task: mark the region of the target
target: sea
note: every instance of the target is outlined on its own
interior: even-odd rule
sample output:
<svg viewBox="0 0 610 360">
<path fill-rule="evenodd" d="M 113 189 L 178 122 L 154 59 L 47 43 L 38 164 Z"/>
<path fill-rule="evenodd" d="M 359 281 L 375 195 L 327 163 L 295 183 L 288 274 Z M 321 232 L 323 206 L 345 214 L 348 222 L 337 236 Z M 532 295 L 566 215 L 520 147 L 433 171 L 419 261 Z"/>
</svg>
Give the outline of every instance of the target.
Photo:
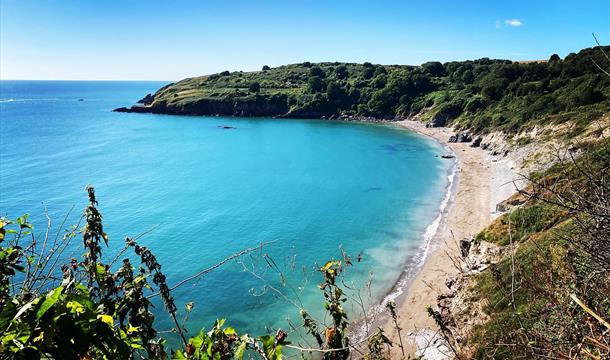
<svg viewBox="0 0 610 360">
<path fill-rule="evenodd" d="M 104 261 L 128 257 L 137 266 L 137 258 L 130 252 L 122 254 L 125 237 L 135 238 L 139 244 L 153 250 L 171 287 L 204 270 L 205 274 L 179 285 L 172 294 L 189 335 L 211 327 L 216 319 L 223 319 L 239 332 L 257 336 L 285 329 L 293 342 L 306 344 L 299 313 L 302 308 L 321 321 L 325 320 L 319 268 L 328 260 L 341 260 L 345 267 L 343 285 L 350 299 L 344 304 L 351 321 L 356 321 L 389 296 L 403 290 L 398 287 L 424 260 L 443 207 L 446 203 L 454 163 L 438 156 L 446 151 L 435 141 L 393 125 L 336 121 L 115 113 L 112 109 L 130 105 L 168 82 L 98 81 L 0 81 L 0 215 L 12 219 L 27 213 L 38 237 L 44 236 L 49 215 L 52 235 L 78 223 L 87 202 L 86 185 L 94 185 L 109 243 L 102 246 Z M 173 323 L 157 296 L 153 298 L 155 325 L 171 346 L 178 344 Z M 74 238 L 62 256 L 78 258 L 84 253 L 81 238 Z M 253 247 L 257 249 L 205 272 L 232 255 Z M 186 313 L 186 305 L 192 303 L 192 312 Z"/>
</svg>

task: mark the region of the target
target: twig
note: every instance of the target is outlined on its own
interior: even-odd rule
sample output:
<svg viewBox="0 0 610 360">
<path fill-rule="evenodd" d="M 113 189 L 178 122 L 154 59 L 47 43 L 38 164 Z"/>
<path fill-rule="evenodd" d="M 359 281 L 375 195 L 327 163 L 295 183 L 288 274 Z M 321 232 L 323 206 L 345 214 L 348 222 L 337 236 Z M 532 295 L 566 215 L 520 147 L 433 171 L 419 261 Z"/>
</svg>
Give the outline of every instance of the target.
<svg viewBox="0 0 610 360">
<path fill-rule="evenodd" d="M 597 314 L 585 304 L 574 294 L 570 294 L 570 298 L 583 309 L 597 320 L 608 329 L 610 329 L 610 323 L 609 323 L 600 316 Z"/>
<path fill-rule="evenodd" d="M 218 268 L 229 261 L 242 256 L 251 252 L 261 249 L 265 246 L 273 243 L 276 241 L 271 241 L 267 242 L 263 242 L 255 247 L 245 249 L 239 252 L 235 253 L 216 264 L 182 280 L 168 289 L 172 291 L 188 282 L 193 280 L 201 276 L 205 275 Z M 159 295 L 161 292 L 157 292 L 146 297 L 149 299 Z"/>
</svg>

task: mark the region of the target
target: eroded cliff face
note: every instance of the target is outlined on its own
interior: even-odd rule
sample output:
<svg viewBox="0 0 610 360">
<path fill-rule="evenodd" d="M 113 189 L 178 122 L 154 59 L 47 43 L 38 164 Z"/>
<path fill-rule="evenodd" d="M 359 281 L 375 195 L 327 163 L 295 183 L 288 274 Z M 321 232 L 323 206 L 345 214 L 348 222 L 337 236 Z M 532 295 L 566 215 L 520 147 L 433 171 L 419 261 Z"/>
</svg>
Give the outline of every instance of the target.
<svg viewBox="0 0 610 360">
<path fill-rule="evenodd" d="M 281 99 L 257 97 L 250 99 L 245 99 L 241 98 L 233 99 L 201 99 L 187 102 L 183 101 L 171 102 L 155 99 L 151 102 L 149 98 L 142 99 L 142 105 L 135 105 L 129 108 L 124 107 L 115 109 L 114 111 L 121 112 L 146 113 L 181 115 L 217 115 L 240 116 L 246 117 L 255 116 L 280 116 L 288 113 L 288 106 L 285 99 Z"/>
</svg>

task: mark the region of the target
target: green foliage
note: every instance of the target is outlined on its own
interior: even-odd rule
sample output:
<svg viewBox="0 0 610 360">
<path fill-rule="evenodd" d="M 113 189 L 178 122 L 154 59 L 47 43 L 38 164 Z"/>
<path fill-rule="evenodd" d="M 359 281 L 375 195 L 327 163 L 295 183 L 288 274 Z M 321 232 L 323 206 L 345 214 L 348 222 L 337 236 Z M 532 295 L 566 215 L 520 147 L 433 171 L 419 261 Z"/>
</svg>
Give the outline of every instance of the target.
<svg viewBox="0 0 610 360">
<path fill-rule="evenodd" d="M 549 204 L 539 203 L 524 207 L 520 207 L 510 213 L 504 214 L 497 219 L 485 229 L 475 236 L 476 241 L 485 241 L 504 246 L 509 244 L 512 236 L 512 242 L 519 242 L 523 241 L 528 237 L 534 235 L 539 232 L 550 228 L 567 218 L 567 214 L 559 209 Z"/>
<path fill-rule="evenodd" d="M 249 86 L 249 91 L 252 93 L 258 93 L 260 90 L 260 83 L 256 82 L 252 82 Z"/>
<path fill-rule="evenodd" d="M 439 62 L 428 62 L 421 65 L 425 73 L 430 75 L 434 77 L 439 77 L 444 75 L 445 74 L 445 70 L 443 64 Z"/>
<path fill-rule="evenodd" d="M 350 353 L 349 346 L 349 340 L 347 337 L 347 315 L 343 307 L 343 303 L 348 299 L 344 295 L 342 289 L 337 285 L 337 281 L 343 269 L 343 265 L 341 261 L 328 261 L 320 270 L 324 277 L 324 283 L 320 284 L 320 288 L 323 292 L 325 300 L 324 306 L 328 313 L 332 319 L 332 324 L 326 328 L 324 334 L 326 348 L 337 350 L 330 352 L 325 352 L 324 357 L 328 360 L 343 360 L 348 358 Z"/>
<path fill-rule="evenodd" d="M 316 76 L 321 78 L 325 77 L 325 72 L 318 66 L 314 66 L 309 69 L 309 76 L 312 77 L 316 77 Z"/>
<path fill-rule="evenodd" d="M 9 227 L 15 223 L 2 219 L 3 234 L 14 234 L 13 238 L 0 248 L 0 268 L 2 272 L 2 284 L 12 283 L 11 291 L 3 286 L 0 301 L 2 336 L 0 346 L 0 352 L 16 358 L 40 358 L 46 356 L 57 359 L 72 358 L 129 358 L 133 352 L 144 350 L 151 359 L 164 357 L 163 339 L 155 340 L 156 332 L 152 327 L 154 317 L 149 311 L 150 303 L 141 293 L 143 288 L 148 287 L 147 280 L 149 273 L 143 269 L 136 278 L 128 259 L 114 275 L 109 266 L 101 262 L 102 250 L 100 240 L 107 244 L 108 238 L 104 231 L 93 188 L 88 186 L 89 203 L 84 212 L 86 225 L 81 229 L 85 253 L 81 262 L 74 259 L 61 267 L 62 277 L 60 283 L 49 283 L 53 275 L 53 267 L 47 271 L 48 260 L 55 256 L 53 252 L 42 254 L 37 259 L 33 249 L 35 239 L 25 248 L 18 246 L 27 229 L 32 229 L 25 216 L 16 220 L 19 230 Z M 73 237 L 76 229 L 65 234 L 64 242 Z M 16 288 L 16 270 L 22 273 Z M 135 245 L 129 238 L 126 247 Z M 79 282 L 80 277 L 86 279 L 86 285 Z"/>
<path fill-rule="evenodd" d="M 371 337 L 368 344 L 369 354 L 364 358 L 371 360 L 380 360 L 385 359 L 383 352 L 384 346 L 392 346 L 392 342 L 385 334 L 382 328 L 379 327 L 375 333 Z"/>
<path fill-rule="evenodd" d="M 322 80 L 319 76 L 310 76 L 308 80 L 308 92 L 313 93 L 321 92 L 324 86 L 324 84 Z"/>
<path fill-rule="evenodd" d="M 449 63 L 429 62 L 419 67 L 394 65 L 388 66 L 347 63 L 305 63 L 281 66 L 258 72 L 223 73 L 187 79 L 160 89 L 155 95 L 151 109 L 160 112 L 203 114 L 277 115 L 299 117 L 318 117 L 344 114 L 389 118 L 416 113 L 432 107 L 432 114 L 421 117 L 427 120 L 431 115 L 451 109 L 451 121 L 463 128 L 470 128 L 478 132 L 486 132 L 494 129 L 514 133 L 537 124 L 578 118 L 590 121 L 601 112 L 610 110 L 610 78 L 603 76 L 593 62 L 605 63 L 600 47 L 585 49 L 562 60 L 555 55 L 547 62 L 514 63 L 507 60 L 482 59 Z M 255 82 L 260 84 L 258 93 L 248 88 Z M 306 96 L 326 92 L 327 98 Z M 248 95 L 253 93 L 259 94 L 255 103 Z"/>
<path fill-rule="evenodd" d="M 349 75 L 348 70 L 346 65 L 339 65 L 335 70 L 335 76 L 339 79 L 346 79 L 348 76 Z"/>
</svg>

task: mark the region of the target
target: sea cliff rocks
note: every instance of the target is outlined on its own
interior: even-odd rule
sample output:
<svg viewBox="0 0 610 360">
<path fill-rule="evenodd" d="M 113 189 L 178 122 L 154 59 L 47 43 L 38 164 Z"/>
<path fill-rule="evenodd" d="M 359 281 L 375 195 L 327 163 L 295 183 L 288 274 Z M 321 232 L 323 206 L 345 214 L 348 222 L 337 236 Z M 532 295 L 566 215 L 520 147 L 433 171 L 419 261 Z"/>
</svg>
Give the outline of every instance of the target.
<svg viewBox="0 0 610 360">
<path fill-rule="evenodd" d="M 185 103 L 180 102 L 154 101 L 148 96 L 139 101 L 141 105 L 135 105 L 128 108 L 123 106 L 112 111 L 119 112 L 148 113 L 179 115 L 222 115 L 248 117 L 251 116 L 280 116 L 288 112 L 288 106 L 285 99 L 280 97 L 271 97 L 267 98 L 259 97 L 253 97 L 229 99 L 221 99 L 203 98 L 196 101 Z"/>
<path fill-rule="evenodd" d="M 149 93 L 144 98 L 140 99 L 137 103 L 146 105 L 150 105 L 154 101 L 154 97 L 153 95 Z"/>
<path fill-rule="evenodd" d="M 482 141 L 482 137 L 478 137 L 472 142 L 471 147 L 475 148 L 480 146 Z"/>
<path fill-rule="evenodd" d="M 446 114 L 442 113 L 440 114 L 436 114 L 426 125 L 426 127 L 430 128 L 439 127 L 444 127 L 451 119 L 451 117 Z"/>
<path fill-rule="evenodd" d="M 507 199 L 497 204 L 496 205 L 496 212 L 506 212 L 514 208 L 523 204 L 528 201 L 529 197 L 522 193 L 518 192 Z"/>
<path fill-rule="evenodd" d="M 459 132 L 454 135 L 450 136 L 450 138 L 448 140 L 449 143 L 466 142 L 471 142 L 472 140 L 472 136 L 467 132 Z"/>
<path fill-rule="evenodd" d="M 468 257 L 471 246 L 472 240 L 470 239 L 464 239 L 460 240 L 460 252 L 463 259 L 464 257 L 464 259 Z"/>
</svg>

